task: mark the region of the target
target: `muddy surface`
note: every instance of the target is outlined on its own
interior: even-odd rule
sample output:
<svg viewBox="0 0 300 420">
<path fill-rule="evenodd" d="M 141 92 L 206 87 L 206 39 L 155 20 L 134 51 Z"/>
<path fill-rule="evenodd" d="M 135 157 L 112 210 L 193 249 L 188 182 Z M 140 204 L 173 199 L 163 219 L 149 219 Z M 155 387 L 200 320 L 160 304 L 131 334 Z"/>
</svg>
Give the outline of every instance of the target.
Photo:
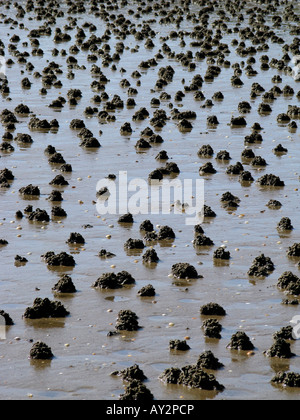
<svg viewBox="0 0 300 420">
<path fill-rule="evenodd" d="M 291 1 L 230 3 L 212 2 L 139 2 L 129 0 L 112 2 L 51 2 L 51 9 L 45 10 L 49 2 L 0 2 L 0 57 L 6 59 L 5 77 L 0 77 L 0 204 L 1 316 L 7 321 L 5 338 L 0 339 L 0 399 L 106 399 L 111 400 L 140 398 L 177 400 L 220 399 L 300 399 L 299 376 L 299 339 L 291 340 L 291 332 L 273 335 L 289 325 L 292 318 L 300 315 L 299 244 L 299 84 L 292 76 L 293 56 L 299 54 L 299 4 Z M 168 181 L 205 179 L 205 221 L 195 226 L 186 224 L 187 209 L 184 201 L 161 199 L 171 212 L 128 215 L 130 208 L 122 208 L 118 214 L 99 214 L 95 204 L 100 195 L 96 183 L 101 179 L 120 181 L 120 172 L 126 171 L 132 188 L 136 179 Z M 41 342 L 54 356 L 49 361 L 29 360 L 32 345 Z M 246 334 L 253 346 L 246 350 L 226 347 L 238 331 Z M 138 365 L 147 379 L 125 381 L 110 372 L 123 372 Z M 202 354 L 223 365 L 214 371 L 197 363 Z M 187 342 L 188 351 L 170 350 L 171 343 Z M 26 258 L 26 263 L 16 264 L 15 256 Z"/>
</svg>

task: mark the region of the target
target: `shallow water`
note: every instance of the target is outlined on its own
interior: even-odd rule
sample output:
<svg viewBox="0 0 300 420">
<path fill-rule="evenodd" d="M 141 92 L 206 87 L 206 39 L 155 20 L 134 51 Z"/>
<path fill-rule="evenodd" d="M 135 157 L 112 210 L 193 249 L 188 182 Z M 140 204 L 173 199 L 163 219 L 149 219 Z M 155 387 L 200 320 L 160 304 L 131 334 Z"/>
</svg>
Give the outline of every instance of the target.
<svg viewBox="0 0 300 420">
<path fill-rule="evenodd" d="M 44 51 L 43 57 L 28 57 L 35 67 L 28 77 L 34 82 L 30 90 L 22 90 L 19 80 L 28 75 L 24 65 L 15 64 L 7 70 L 11 100 L 0 97 L 1 109 L 13 110 L 20 102 L 25 103 L 41 119 L 58 119 L 60 127 L 57 133 L 31 132 L 28 128 L 29 117 L 19 119 L 15 133 L 29 133 L 35 142 L 29 147 L 21 147 L 14 141 L 15 152 L 8 154 L 1 152 L 1 168 L 11 169 L 15 177 L 10 189 L 0 191 L 1 221 L 0 236 L 10 244 L 0 249 L 1 266 L 0 309 L 9 313 L 15 324 L 6 331 L 6 339 L 0 341 L 0 399 L 91 399 L 116 400 L 124 390 L 122 380 L 109 374 L 137 363 L 148 378 L 146 385 L 157 399 L 299 399 L 299 389 L 283 389 L 272 386 L 270 380 L 279 369 L 299 372 L 300 345 L 298 339 L 290 345 L 296 357 L 286 360 L 272 360 L 262 355 L 273 343 L 272 334 L 290 323 L 292 317 L 299 314 L 298 305 L 284 305 L 280 302 L 285 296 L 276 286 L 279 276 L 288 269 L 298 274 L 297 261 L 287 259 L 286 252 L 288 247 L 299 240 L 299 129 L 294 133 L 276 123 L 276 115 L 286 111 L 289 104 L 300 106 L 296 95 L 300 85 L 282 71 L 280 87 L 290 85 L 296 91 L 293 97 L 280 96 L 272 104 L 272 114 L 262 117 L 257 111 L 261 98 L 250 100 L 251 83 L 258 82 L 268 90 L 273 86 L 270 78 L 279 73 L 276 69 L 261 72 L 259 57 L 265 54 L 279 59 L 283 54 L 280 44 L 269 43 L 269 51 L 255 53 L 257 77 L 240 76 L 245 85 L 234 89 L 229 82 L 234 69 L 225 67 L 213 83 L 203 83 L 202 91 L 209 100 L 216 91 L 223 91 L 224 100 L 209 108 L 201 108 L 203 102 L 194 101 L 192 92 L 187 93 L 180 104 L 173 100 L 175 92 L 184 88 L 183 77 L 187 86 L 196 74 L 205 75 L 207 61 L 196 61 L 196 70 L 190 71 L 166 56 L 155 66 L 142 72 L 135 108 L 115 111 L 116 122 L 101 124 L 97 117 L 86 118 L 83 112 L 95 94 L 89 87 L 93 79 L 90 74 L 91 63 L 86 61 L 87 53 L 80 51 L 76 56 L 79 65 L 85 65 L 87 70 L 74 70 L 75 80 L 67 80 L 66 56 L 51 57 L 53 47 L 68 50 L 75 41 L 76 29 L 70 31 L 72 41 L 56 45 L 52 42 L 53 36 L 39 38 L 40 46 Z M 205 201 L 218 216 L 203 223 L 205 234 L 213 239 L 215 245 L 201 250 L 194 249 L 192 242 L 194 235 L 193 227 L 185 224 L 185 214 L 135 214 L 132 227 L 123 227 L 117 223 L 119 214 L 99 216 L 95 204 L 97 182 L 109 174 L 127 170 L 129 180 L 136 178 L 146 179 L 150 172 L 161 165 L 155 159 L 156 154 L 164 149 L 181 170 L 178 179 L 199 179 L 198 167 L 210 160 L 218 173 L 205 177 Z M 171 102 L 180 110 L 193 110 L 198 114 L 190 133 L 179 132 L 174 120 L 170 119 L 159 133 L 165 142 L 139 154 L 134 146 L 155 110 L 149 104 L 153 97 L 159 98 L 161 91 L 154 90 L 158 69 L 168 64 L 175 69 L 174 79 L 164 90 L 172 96 Z M 269 166 L 259 170 L 245 164 L 256 180 L 265 173 L 275 173 L 286 183 L 283 189 L 262 189 L 255 182 L 246 187 L 239 184 L 238 177 L 225 174 L 227 164 L 217 162 L 214 157 L 219 150 L 229 150 L 232 164 L 240 161 L 246 135 L 250 134 L 253 122 L 261 123 L 263 142 L 252 146 L 255 154 L 265 158 Z M 179 386 L 163 384 L 157 377 L 168 367 L 196 363 L 199 354 L 210 349 L 225 367 L 214 373 L 218 381 L 226 387 L 222 393 L 194 390 Z M 130 76 L 141 61 L 154 57 L 164 42 L 159 38 L 177 27 L 157 24 L 152 27 L 158 32 L 153 50 L 146 49 L 143 41 L 136 41 L 132 35 L 123 40 L 126 48 L 115 70 L 101 66 L 101 59 L 96 63 L 110 80 L 105 90 L 111 98 L 117 93 L 126 103 L 128 90 L 120 87 L 119 82 L 126 77 L 134 88 L 137 81 Z M 31 223 L 25 218 L 16 221 L 14 213 L 30 204 L 51 212 L 51 203 L 46 200 L 53 188 L 48 184 L 60 171 L 50 165 L 44 150 L 51 143 L 72 166 L 74 172 L 64 175 L 70 185 L 61 189 L 64 199 L 61 205 L 69 215 L 59 223 L 52 220 L 47 224 Z M 149 218 L 155 226 L 170 225 L 177 236 L 173 243 L 154 245 L 160 260 L 156 266 L 149 268 L 142 263 L 142 253 L 128 255 L 122 246 L 128 238 L 141 238 L 139 224 Z M 21 316 L 37 297 L 58 298 L 71 313 L 65 319 L 25 320 Z M 200 306 L 209 302 L 217 302 L 226 309 L 227 315 L 219 319 L 223 327 L 220 340 L 205 339 L 201 327 L 203 320 L 199 312 Z M 92 284 L 103 272 L 129 270 L 137 284 L 123 289 L 101 291 L 91 288 Z M 33 78 L 33 71 L 42 71 L 48 60 L 59 63 L 64 73 L 57 78 L 63 82 L 62 89 L 50 88 L 46 96 L 40 96 L 41 80 Z M 108 337 L 107 333 L 113 330 L 120 309 L 131 309 L 137 314 L 142 327 L 139 331 Z M 98 151 L 83 150 L 76 132 L 68 127 L 73 118 L 83 119 L 102 146 Z M 73 254 L 77 265 L 71 270 L 49 269 L 41 258 L 42 254 L 50 250 L 57 252 L 65 251 Z M 249 279 L 247 272 L 254 258 L 262 253 L 271 258 L 277 269 L 265 279 Z M 177 283 L 169 275 L 173 264 L 182 261 L 194 265 L 203 278 Z M 245 331 L 255 346 L 254 356 L 226 349 L 232 335 L 239 330 Z M 27 358 L 32 344 L 30 340 L 47 342 L 56 357 L 51 362 L 32 362 Z M 70 88 L 82 89 L 83 97 L 74 109 L 65 104 L 60 112 L 47 106 L 59 96 L 66 97 Z M 74 295 L 56 296 L 51 290 L 62 272 L 70 274 L 77 290 Z M 31 52 L 31 47 L 21 47 L 27 33 L 16 25 L 10 26 L 1 21 L 0 27 L 1 38 L 6 46 L 14 33 L 21 37 L 18 49 Z M 231 115 L 238 116 L 237 104 L 243 100 L 249 101 L 253 109 L 246 115 L 247 127 L 234 129 L 229 126 Z M 235 212 L 226 211 L 220 204 L 221 194 L 229 190 L 241 199 L 240 205 Z M 31 184 L 40 186 L 41 194 L 38 200 L 24 200 L 18 193 L 19 188 Z M 228 263 L 215 265 L 212 258 L 214 249 L 223 243 L 232 255 Z M 187 337 L 191 349 L 186 352 L 169 352 L 169 340 Z M 221 41 L 229 44 L 231 53 L 226 58 L 232 63 L 246 61 L 248 57 L 239 57 L 230 43 L 238 34 L 225 34 Z M 80 232 L 86 240 L 85 246 L 76 249 L 65 244 L 71 232 Z M 280 235 L 275 227 L 282 217 L 290 217 L 294 228 L 290 234 Z M 156 289 L 156 298 L 141 298 L 137 296 L 138 289 L 150 283 Z M 211 144 L 215 153 L 211 159 L 200 159 L 196 154 L 202 144 Z M 165 41 L 175 52 L 198 49 L 188 46 L 191 40 L 185 35 L 186 47 L 180 47 L 178 39 Z M 132 121 L 132 115 L 143 105 L 150 111 L 150 118 L 139 122 Z M 275 31 L 289 44 L 294 37 L 289 34 L 287 22 Z M 77 15 L 78 27 L 87 21 L 100 24 L 92 14 Z M 120 126 L 129 121 L 133 129 L 132 136 L 120 136 Z M 213 129 L 206 126 L 206 117 L 216 114 L 220 124 Z M 272 210 L 265 206 L 270 199 L 278 199 L 283 205 L 280 210 Z M 273 154 L 272 149 L 280 142 L 289 152 L 280 157 Z M 103 261 L 97 255 L 103 247 L 117 256 Z M 29 263 L 20 267 L 13 265 L 16 254 L 27 257 Z M 28 29 L 35 28 L 40 24 L 26 15 L 22 21 Z M 192 22 L 186 19 L 181 24 L 181 30 L 191 30 Z M 159 106 L 170 116 L 169 101 L 163 102 Z M 108 43 L 113 51 L 118 40 L 112 35 Z M 106 26 L 101 24 L 95 34 L 102 36 Z M 0 11 L 10 16 L 15 11 L 1 7 Z M 66 16 L 56 21 L 62 29 L 66 22 Z M 191 11 L 199 11 L 198 5 L 191 5 Z M 233 20 L 226 24 L 233 28 L 237 23 Z M 142 18 L 147 20 L 155 17 L 151 14 Z M 131 50 L 137 46 L 140 50 L 134 54 Z"/>
</svg>

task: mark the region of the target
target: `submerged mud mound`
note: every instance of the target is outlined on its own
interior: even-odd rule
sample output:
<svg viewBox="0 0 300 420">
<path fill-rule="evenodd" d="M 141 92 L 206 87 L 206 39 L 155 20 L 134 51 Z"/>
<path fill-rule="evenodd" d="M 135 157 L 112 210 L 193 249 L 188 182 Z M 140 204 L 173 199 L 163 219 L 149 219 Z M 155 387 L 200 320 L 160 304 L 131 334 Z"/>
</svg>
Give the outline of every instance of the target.
<svg viewBox="0 0 300 420">
<path fill-rule="evenodd" d="M 45 360 L 49 360 L 53 358 L 54 356 L 51 349 L 48 345 L 41 341 L 39 341 L 35 343 L 30 350 L 30 354 L 29 355 L 30 359 L 37 360 L 35 359 Z"/>
<path fill-rule="evenodd" d="M 24 318 L 36 319 L 43 318 L 55 318 L 66 317 L 69 313 L 62 304 L 58 301 L 51 301 L 47 298 L 41 299 L 43 298 L 36 298 L 33 303 L 33 307 L 27 307 L 24 313 Z"/>
</svg>

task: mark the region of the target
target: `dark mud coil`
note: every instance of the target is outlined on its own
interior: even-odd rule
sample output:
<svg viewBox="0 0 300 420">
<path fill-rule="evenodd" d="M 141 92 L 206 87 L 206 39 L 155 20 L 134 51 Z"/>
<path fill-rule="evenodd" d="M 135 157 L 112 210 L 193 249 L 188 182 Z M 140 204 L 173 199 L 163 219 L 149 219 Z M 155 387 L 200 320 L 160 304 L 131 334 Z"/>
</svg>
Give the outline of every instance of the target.
<svg viewBox="0 0 300 420">
<path fill-rule="evenodd" d="M 171 240 L 175 239 L 175 234 L 172 228 L 166 225 L 167 226 L 161 226 L 157 235 L 157 239 L 160 241 L 167 240 Z"/>
<path fill-rule="evenodd" d="M 58 186 L 65 186 L 69 185 L 69 182 L 62 176 L 64 175 L 56 175 L 49 183 L 49 185 Z"/>
<path fill-rule="evenodd" d="M 279 200 L 271 199 L 267 204 L 267 206 L 271 209 L 280 209 L 282 206 L 281 202 L 277 201 Z"/>
<path fill-rule="evenodd" d="M 239 331 L 232 335 L 230 342 L 227 346 L 227 348 L 234 350 L 241 350 L 245 351 L 254 349 L 254 346 L 245 332 L 241 331 Z"/>
<path fill-rule="evenodd" d="M 152 232 L 154 229 L 153 223 L 148 219 L 144 220 L 140 225 L 139 228 L 141 231 L 148 232 Z"/>
<path fill-rule="evenodd" d="M 144 374 L 144 373 L 137 364 L 134 364 L 134 365 L 130 367 L 120 371 L 115 371 L 111 373 L 111 375 L 118 376 L 119 376 L 125 381 L 129 381 L 127 382 L 134 380 L 143 381 L 147 380 L 147 378 Z"/>
<path fill-rule="evenodd" d="M 101 249 L 98 254 L 99 257 L 102 258 L 111 258 L 115 256 L 115 254 L 110 252 L 105 249 Z"/>
<path fill-rule="evenodd" d="M 170 350 L 181 351 L 186 351 L 190 349 L 190 347 L 187 343 L 186 340 L 182 340 L 177 339 L 173 340 L 170 340 L 169 343 L 169 348 Z"/>
<path fill-rule="evenodd" d="M 155 293 L 155 289 L 151 284 L 147 284 L 149 285 L 144 286 L 138 291 L 138 295 L 142 297 L 150 297 L 155 296 L 156 292 Z"/>
<path fill-rule="evenodd" d="M 174 277 L 180 279 L 195 279 L 199 278 L 199 275 L 197 271 L 194 266 L 188 263 L 177 263 L 173 265 L 172 266 L 171 272 Z"/>
<path fill-rule="evenodd" d="M 2 320 L 2 317 L 5 321 L 5 325 L 8 326 L 14 325 L 14 323 L 12 319 L 9 314 L 4 311 L 5 310 L 0 310 L 0 316 Z"/>
<path fill-rule="evenodd" d="M 123 310 L 119 311 L 118 316 L 116 323 L 115 328 L 118 331 L 136 331 L 140 328 L 141 328 L 138 323 L 138 317 L 133 311 L 129 310 Z"/>
<path fill-rule="evenodd" d="M 119 400 L 126 401 L 132 400 L 133 401 L 145 402 L 154 400 L 154 397 L 150 390 L 140 381 L 135 379 L 131 381 L 130 381 L 128 385 L 125 387 L 125 392 L 119 396 Z"/>
<path fill-rule="evenodd" d="M 290 358 L 295 356 L 295 354 L 291 352 L 290 345 L 287 341 L 282 338 L 278 338 L 272 345 L 269 349 L 263 352 L 264 355 L 268 357 L 284 358 L 285 359 Z"/>
<path fill-rule="evenodd" d="M 138 239 L 134 239 L 130 238 L 124 243 L 124 248 L 128 250 L 132 250 L 136 249 L 140 250 L 144 249 L 145 246 L 142 240 Z"/>
<path fill-rule="evenodd" d="M 214 212 L 210 206 L 206 205 L 204 205 L 202 210 L 201 211 L 201 215 L 202 213 L 204 217 L 208 218 L 212 218 L 216 217 L 216 213 Z"/>
<path fill-rule="evenodd" d="M 49 195 L 47 199 L 51 202 L 59 202 L 63 201 L 63 198 L 61 192 L 56 190 L 53 190 Z"/>
<path fill-rule="evenodd" d="M 49 222 L 50 220 L 50 218 L 46 210 L 38 208 L 36 210 L 31 213 L 28 217 L 29 222 L 30 221 L 37 222 Z"/>
<path fill-rule="evenodd" d="M 130 223 L 130 224 L 134 222 L 133 215 L 130 213 L 126 213 L 128 214 L 125 214 L 119 217 L 118 222 L 119 223 Z"/>
<path fill-rule="evenodd" d="M 193 241 L 193 245 L 196 247 L 206 246 L 210 246 L 214 245 L 214 244 L 213 240 L 206 236 L 207 235 L 202 234 L 198 234 L 194 239 Z"/>
<path fill-rule="evenodd" d="M 23 187 L 19 189 L 19 193 L 24 196 L 40 196 L 40 190 L 38 186 L 34 186 L 31 184 L 30 184 L 25 187 Z"/>
<path fill-rule="evenodd" d="M 76 292 L 76 288 L 73 282 L 71 277 L 65 273 L 54 286 L 52 289 L 54 292 L 59 293 L 74 293 Z"/>
<path fill-rule="evenodd" d="M 68 244 L 79 244 L 81 245 L 85 243 L 85 239 L 84 238 L 81 234 L 76 232 L 72 232 L 70 235 L 69 239 L 67 241 Z"/>
<path fill-rule="evenodd" d="M 200 309 L 200 313 L 201 315 L 216 316 L 224 316 L 226 315 L 226 311 L 225 310 L 222 306 L 217 303 L 211 302 L 201 306 Z"/>
<path fill-rule="evenodd" d="M 278 331 L 273 334 L 273 339 L 276 340 L 279 338 L 282 338 L 286 340 L 295 340 L 295 338 L 293 336 L 293 328 L 290 324 L 289 326 L 283 327 Z"/>
<path fill-rule="evenodd" d="M 277 287 L 282 290 L 286 292 L 288 294 L 299 296 L 300 294 L 300 278 L 294 274 L 290 271 L 285 271 L 279 278 L 277 283 Z"/>
<path fill-rule="evenodd" d="M 277 176 L 273 174 L 265 174 L 257 180 L 257 182 L 260 186 L 275 187 L 282 187 L 285 185 L 284 181 L 281 180 L 280 177 Z"/>
<path fill-rule="evenodd" d="M 123 287 L 126 285 L 130 285 L 135 284 L 135 280 L 132 276 L 131 274 L 126 271 L 122 271 L 116 274 L 114 273 L 103 273 L 92 285 L 92 287 L 102 289 L 118 289 Z"/>
<path fill-rule="evenodd" d="M 19 255 L 16 255 L 15 258 L 15 264 L 18 264 L 23 265 L 27 263 L 29 261 L 26 258 Z"/>
<path fill-rule="evenodd" d="M 196 365 L 200 368 L 205 369 L 217 370 L 223 367 L 224 365 L 220 362 L 218 358 L 215 357 L 211 350 L 207 350 L 199 355 Z"/>
<path fill-rule="evenodd" d="M 69 312 L 65 308 L 59 301 L 51 301 L 47 298 L 41 299 L 43 298 L 36 298 L 33 303 L 33 307 L 27 307 L 24 313 L 23 317 L 31 319 L 50 318 L 59 318 L 68 316 Z"/>
<path fill-rule="evenodd" d="M 0 239 L 0 246 L 4 246 L 8 245 L 8 241 L 4 239 Z"/>
<path fill-rule="evenodd" d="M 294 229 L 291 219 L 288 217 L 282 217 L 278 223 L 277 224 L 277 230 L 281 231 L 292 230 Z"/>
<path fill-rule="evenodd" d="M 275 270 L 275 267 L 270 257 L 266 257 L 263 253 L 253 260 L 253 262 L 247 273 L 249 276 L 254 277 L 265 277 Z"/>
<path fill-rule="evenodd" d="M 204 333 L 205 337 L 210 338 L 220 339 L 221 338 L 221 334 L 222 326 L 217 320 L 213 318 L 210 318 L 203 321 L 202 326 Z"/>
<path fill-rule="evenodd" d="M 142 257 L 143 263 L 147 264 L 156 263 L 159 261 L 159 258 L 155 250 L 156 249 L 148 249 L 143 255 Z"/>
<path fill-rule="evenodd" d="M 54 267 L 58 266 L 73 267 L 75 266 L 75 261 L 72 255 L 67 254 L 66 252 L 62 252 L 56 255 L 53 251 L 49 251 L 41 256 L 44 259 L 48 266 L 52 266 Z"/>
<path fill-rule="evenodd" d="M 41 341 L 38 341 L 31 347 L 29 355 L 30 359 L 37 360 L 51 360 L 54 356 L 51 349 L 48 345 Z"/>
<path fill-rule="evenodd" d="M 214 259 L 229 260 L 230 258 L 230 252 L 225 250 L 225 248 L 221 246 L 214 251 L 213 256 Z"/>
<path fill-rule="evenodd" d="M 294 243 L 293 245 L 288 248 L 287 252 L 287 256 L 292 257 L 300 257 L 300 243 Z"/>
<path fill-rule="evenodd" d="M 166 383 L 171 384 L 183 385 L 195 389 L 209 390 L 224 391 L 224 386 L 219 383 L 216 379 L 214 375 L 206 373 L 203 369 L 197 365 L 188 365 L 181 368 L 172 367 L 165 370 L 159 377 L 159 379 Z"/>
<path fill-rule="evenodd" d="M 299 373 L 291 372 L 287 372 L 279 371 L 272 377 L 271 382 L 271 383 L 275 385 L 279 385 L 283 387 L 295 387 L 299 388 L 300 386 L 300 375 Z"/>
</svg>

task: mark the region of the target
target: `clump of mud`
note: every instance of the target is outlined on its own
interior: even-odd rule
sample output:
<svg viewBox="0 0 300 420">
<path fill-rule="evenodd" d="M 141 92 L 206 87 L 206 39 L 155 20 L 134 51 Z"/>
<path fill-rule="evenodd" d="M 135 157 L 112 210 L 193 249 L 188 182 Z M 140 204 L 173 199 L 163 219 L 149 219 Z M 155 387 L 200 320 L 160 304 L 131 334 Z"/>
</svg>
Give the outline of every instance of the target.
<svg viewBox="0 0 300 420">
<path fill-rule="evenodd" d="M 177 263 L 173 265 L 172 266 L 171 273 L 175 278 L 184 279 L 188 279 L 199 278 L 198 272 L 197 271 L 194 266 L 188 263 Z"/>
<path fill-rule="evenodd" d="M 249 276 L 258 277 L 264 277 L 268 276 L 271 272 L 275 270 L 275 267 L 271 259 L 263 254 L 261 254 L 253 260 L 253 262 L 247 273 Z"/>
<path fill-rule="evenodd" d="M 14 325 L 14 323 L 12 319 L 9 314 L 4 311 L 5 310 L 0 310 L 0 316 L 4 318 L 5 322 L 5 325 L 8 326 Z"/>
<path fill-rule="evenodd" d="M 40 196 L 40 190 L 38 186 L 34 186 L 31 184 L 30 184 L 25 187 L 20 188 L 19 191 L 20 195 L 27 196 Z"/>
<path fill-rule="evenodd" d="M 293 245 L 288 248 L 287 252 L 287 256 L 292 257 L 300 257 L 300 243 L 294 243 Z"/>
<path fill-rule="evenodd" d="M 134 239 L 130 238 L 124 243 L 124 248 L 127 249 L 143 249 L 145 246 L 142 240 L 138 239 Z"/>
<path fill-rule="evenodd" d="M 203 234 L 197 234 L 193 241 L 193 245 L 196 247 L 205 246 L 210 246 L 214 245 L 214 243 L 212 239 L 207 236 Z"/>
<path fill-rule="evenodd" d="M 294 274 L 290 271 L 285 271 L 279 278 L 277 283 L 277 287 L 282 290 L 289 294 L 298 296 L 299 294 L 300 296 L 300 278 Z"/>
<path fill-rule="evenodd" d="M 155 398 L 151 392 L 141 381 L 135 379 L 131 381 L 130 381 L 128 385 L 125 388 L 125 393 L 120 395 L 119 400 L 127 401 L 130 400 L 145 402 L 147 401 L 151 401 Z"/>
<path fill-rule="evenodd" d="M 290 345 L 285 339 L 281 338 L 277 338 L 270 348 L 262 353 L 267 357 L 271 357 L 284 358 L 284 359 L 292 357 L 296 355 L 291 352 Z"/>
<path fill-rule="evenodd" d="M 85 243 L 85 239 L 84 238 L 81 234 L 76 232 L 72 232 L 70 235 L 69 239 L 67 241 L 68 244 L 83 244 Z"/>
<path fill-rule="evenodd" d="M 51 349 L 48 345 L 41 341 L 38 341 L 31 347 L 29 355 L 30 359 L 32 359 L 37 360 L 35 359 L 44 360 L 49 360 L 53 358 L 54 356 Z"/>
<path fill-rule="evenodd" d="M 159 261 L 159 258 L 155 250 L 156 249 L 149 249 L 143 254 L 142 258 L 143 262 L 147 264 L 156 263 Z"/>
<path fill-rule="evenodd" d="M 99 257 L 102 258 L 111 258 L 115 256 L 115 254 L 110 252 L 105 249 L 101 249 L 98 254 Z"/>
<path fill-rule="evenodd" d="M 24 318 L 36 319 L 43 318 L 55 318 L 66 317 L 69 313 L 62 304 L 58 301 L 51 301 L 47 298 L 41 299 L 43 298 L 36 298 L 33 303 L 33 307 L 27 307 L 24 313 Z"/>
<path fill-rule="evenodd" d="M 200 307 L 200 313 L 201 315 L 218 316 L 225 316 L 226 314 L 226 312 L 224 308 L 220 305 L 218 303 L 210 302 Z"/>
<path fill-rule="evenodd" d="M 172 228 L 168 226 L 161 226 L 158 233 L 157 238 L 157 239 L 161 241 L 162 240 L 171 240 L 175 239 L 175 234 Z"/>
<path fill-rule="evenodd" d="M 221 334 L 222 326 L 217 320 L 213 318 L 210 318 L 203 321 L 202 326 L 204 333 L 204 335 L 208 338 L 214 338 L 219 339 L 221 338 Z"/>
<path fill-rule="evenodd" d="M 167 368 L 159 377 L 159 379 L 166 383 L 182 385 L 195 389 L 213 390 L 220 391 L 224 391 L 224 386 L 218 382 L 213 374 L 209 374 L 205 372 L 202 368 L 196 364 L 194 365 L 188 365 L 181 368 L 174 368 L 176 367 Z"/>
<path fill-rule="evenodd" d="M 151 284 L 147 284 L 149 285 L 144 286 L 138 291 L 138 295 L 142 297 L 150 297 L 155 296 L 156 292 L 155 293 L 155 289 Z"/>
<path fill-rule="evenodd" d="M 288 217 L 284 217 L 278 222 L 277 227 L 277 229 L 280 231 L 285 231 L 292 230 L 293 228 L 293 224 L 292 226 L 291 219 Z"/>
<path fill-rule="evenodd" d="M 222 368 L 224 365 L 220 362 L 218 358 L 216 358 L 212 352 L 213 351 L 208 350 L 199 355 L 197 362 L 197 366 L 200 368 L 215 370 Z"/>
<path fill-rule="evenodd" d="M 52 251 L 49 251 L 41 256 L 44 259 L 48 266 L 59 266 L 74 267 L 75 265 L 75 261 L 72 255 L 65 253 L 67 252 L 62 252 L 58 254 L 56 254 Z"/>
<path fill-rule="evenodd" d="M 30 221 L 37 222 L 49 222 L 50 220 L 50 218 L 46 210 L 38 208 L 36 210 L 31 213 L 28 217 L 29 222 Z"/>
<path fill-rule="evenodd" d="M 230 258 L 230 252 L 225 250 L 225 248 L 221 246 L 215 250 L 213 254 L 213 258 L 216 259 L 229 260 Z"/>
<path fill-rule="evenodd" d="M 245 332 L 241 331 L 239 331 L 232 335 L 230 342 L 226 347 L 232 349 L 237 350 L 253 350 L 254 346 Z"/>
<path fill-rule="evenodd" d="M 126 285 L 130 285 L 135 284 L 135 280 L 132 276 L 131 274 L 126 271 L 122 271 L 116 274 L 114 273 L 103 273 L 92 285 L 93 288 L 108 289 L 116 289 L 124 287 Z"/>
<path fill-rule="evenodd" d="M 294 340 L 293 333 L 293 328 L 290 324 L 289 326 L 283 327 L 278 331 L 273 334 L 273 339 L 275 340 L 279 338 L 282 338 L 286 340 Z"/>
<path fill-rule="evenodd" d="M 182 351 L 186 351 L 190 349 L 190 346 L 187 344 L 186 340 L 182 340 L 177 339 L 173 340 L 170 340 L 169 343 L 169 349 L 171 350 Z"/>
<path fill-rule="evenodd" d="M 116 331 L 136 331 L 140 328 L 141 328 L 138 323 L 138 317 L 133 311 L 129 310 L 123 310 L 119 311 L 118 316 L 115 327 Z"/>
<path fill-rule="evenodd" d="M 129 382 L 135 380 L 140 381 L 144 381 L 148 378 L 144 375 L 144 373 L 137 364 L 134 364 L 134 365 L 130 367 L 120 371 L 115 371 L 111 373 L 111 375 L 118 376 L 122 377 L 123 380 Z"/>
<path fill-rule="evenodd" d="M 295 387 L 299 388 L 300 386 L 300 375 L 299 373 L 291 372 L 287 372 L 279 371 L 272 377 L 271 382 L 271 383 L 276 385 L 280 385 L 284 387 Z"/>
<path fill-rule="evenodd" d="M 257 180 L 257 183 L 261 186 L 279 187 L 283 187 L 285 185 L 284 181 L 281 180 L 280 177 L 277 176 L 273 174 L 265 174 Z"/>
<path fill-rule="evenodd" d="M 74 293 L 76 292 L 76 288 L 73 282 L 71 277 L 65 273 L 54 286 L 54 287 L 51 289 L 57 293 Z"/>
</svg>

